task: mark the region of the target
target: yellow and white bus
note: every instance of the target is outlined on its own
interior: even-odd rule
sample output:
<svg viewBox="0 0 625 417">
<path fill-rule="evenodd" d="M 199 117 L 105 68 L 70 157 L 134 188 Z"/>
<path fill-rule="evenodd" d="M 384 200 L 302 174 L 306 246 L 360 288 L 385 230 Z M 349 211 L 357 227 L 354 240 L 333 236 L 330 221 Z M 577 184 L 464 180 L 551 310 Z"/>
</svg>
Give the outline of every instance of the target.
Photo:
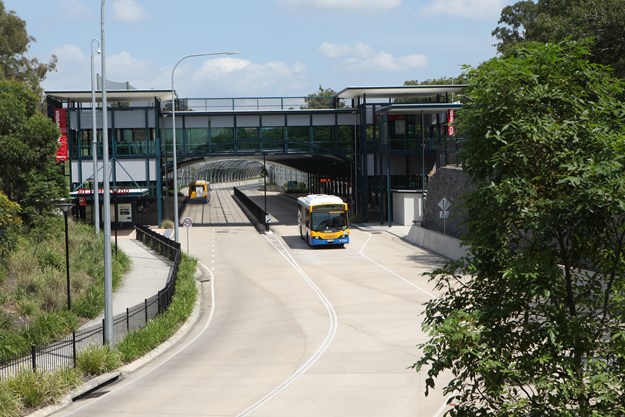
<svg viewBox="0 0 625 417">
<path fill-rule="evenodd" d="M 315 194 L 298 198 L 298 223 L 300 236 L 311 246 L 332 245 L 343 245 L 349 243 L 349 229 L 348 206 L 340 197 L 322 194 Z"/>
<path fill-rule="evenodd" d="M 197 180 L 190 183 L 188 192 L 189 202 L 206 203 L 210 200 L 210 187 L 208 182 L 204 180 Z"/>
</svg>

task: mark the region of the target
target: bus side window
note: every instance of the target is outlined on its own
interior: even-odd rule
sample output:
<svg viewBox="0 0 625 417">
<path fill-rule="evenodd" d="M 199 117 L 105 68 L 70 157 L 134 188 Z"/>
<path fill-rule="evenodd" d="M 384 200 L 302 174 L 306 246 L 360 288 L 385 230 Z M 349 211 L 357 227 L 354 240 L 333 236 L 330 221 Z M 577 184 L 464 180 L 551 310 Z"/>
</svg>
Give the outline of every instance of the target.
<svg viewBox="0 0 625 417">
<path fill-rule="evenodd" d="M 310 227 L 310 212 L 308 211 L 306 211 L 305 222 L 306 227 Z"/>
</svg>

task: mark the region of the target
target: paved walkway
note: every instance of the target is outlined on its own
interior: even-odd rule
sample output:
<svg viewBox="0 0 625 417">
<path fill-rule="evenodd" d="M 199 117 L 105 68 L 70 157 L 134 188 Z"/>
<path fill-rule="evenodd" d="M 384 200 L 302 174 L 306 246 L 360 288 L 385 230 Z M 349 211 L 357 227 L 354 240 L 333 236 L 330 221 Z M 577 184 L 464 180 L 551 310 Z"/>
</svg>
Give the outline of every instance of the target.
<svg viewBox="0 0 625 417">
<path fill-rule="evenodd" d="M 132 262 L 131 268 L 125 275 L 119 288 L 113 294 L 113 316 L 125 312 L 127 308 L 133 307 L 138 304 L 143 303 L 145 299 L 154 295 L 165 286 L 172 262 L 146 247 L 141 241 L 136 240 L 135 230 L 118 232 L 117 247 L 128 255 Z M 81 327 L 85 328 L 102 323 L 103 313 L 99 317 L 92 319 Z M 112 250 L 115 251 L 115 242 L 112 238 Z"/>
</svg>

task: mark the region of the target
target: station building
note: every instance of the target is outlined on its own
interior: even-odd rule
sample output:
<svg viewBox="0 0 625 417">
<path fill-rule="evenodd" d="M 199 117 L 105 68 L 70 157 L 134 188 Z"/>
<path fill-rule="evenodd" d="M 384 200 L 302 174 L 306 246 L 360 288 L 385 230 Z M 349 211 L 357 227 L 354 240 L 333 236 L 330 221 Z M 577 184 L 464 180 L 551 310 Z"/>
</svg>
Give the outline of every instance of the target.
<svg viewBox="0 0 625 417">
<path fill-rule="evenodd" d="M 458 151 L 462 141 L 453 133 L 453 118 L 460 107 L 457 94 L 466 86 L 460 85 L 419 86 L 347 87 L 332 97 L 176 98 L 176 111 L 172 112 L 173 91 L 169 90 L 107 89 L 107 120 L 109 144 L 111 199 L 113 220 L 124 226 L 134 223 L 158 224 L 165 218 L 169 218 L 173 178 L 173 145 L 172 114 L 176 117 L 176 152 L 179 186 L 188 180 L 189 167 L 214 163 L 234 170 L 243 161 L 257 161 L 258 173 L 263 167 L 262 162 L 294 168 L 305 174 L 307 192 L 338 194 L 349 202 L 353 213 L 361 220 L 405 224 L 420 220 L 428 176 L 439 167 L 458 163 Z M 102 193 L 102 122 L 101 91 L 95 92 L 95 112 L 92 106 L 94 95 L 91 91 L 46 91 L 48 114 L 57 121 L 62 133 L 59 143 L 66 143 L 66 152 L 60 152 L 57 159 L 65 163 L 72 198 L 78 209 L 79 216 L 89 222 L 93 221 L 93 197 Z M 96 140 L 96 165 L 92 153 L 94 125 Z M 99 188 L 93 182 L 94 172 L 98 172 Z M 195 171 L 206 173 L 207 168 Z"/>
</svg>

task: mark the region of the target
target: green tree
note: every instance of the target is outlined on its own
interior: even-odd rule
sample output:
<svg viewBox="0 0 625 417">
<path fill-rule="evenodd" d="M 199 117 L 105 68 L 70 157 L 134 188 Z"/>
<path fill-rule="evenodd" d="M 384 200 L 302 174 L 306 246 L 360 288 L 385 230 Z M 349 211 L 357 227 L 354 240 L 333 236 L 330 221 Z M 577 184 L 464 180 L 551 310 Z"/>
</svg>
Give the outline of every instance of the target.
<svg viewBox="0 0 625 417">
<path fill-rule="evenodd" d="M 621 0 L 545 0 L 531 1 L 525 0 L 506 7 L 502 11 L 498 27 L 491 33 L 499 40 L 498 51 L 505 54 L 515 44 L 529 41 L 544 42 L 557 42 L 569 37 L 575 40 L 592 39 L 590 46 L 593 61 L 614 67 L 618 76 L 625 79 L 625 3 Z"/>
<path fill-rule="evenodd" d="M 313 94 L 309 94 L 305 100 L 305 104 L 301 109 L 328 109 L 334 107 L 334 99 L 337 93 L 337 92 L 330 88 L 325 89 L 320 85 L 318 91 Z M 338 107 L 345 107 L 342 103 Z"/>
<path fill-rule="evenodd" d="M 39 98 L 23 82 L 0 80 L 0 161 L 0 190 L 11 200 L 19 203 L 22 208 L 22 214 L 28 225 L 32 225 L 38 215 L 48 213 L 56 200 L 65 196 L 63 178 L 55 162 L 55 155 L 59 133 L 57 125 L 38 110 Z"/>
<path fill-rule="evenodd" d="M 435 79 L 428 79 L 424 81 L 419 82 L 418 80 L 408 80 L 404 82 L 404 86 L 429 85 L 445 85 L 464 84 L 468 81 L 466 75 L 462 74 L 455 77 L 443 77 Z"/>
<path fill-rule="evenodd" d="M 428 387 L 433 387 L 437 377 L 452 375 L 444 390 L 456 400 L 451 415 L 474 416 L 539 416 L 596 417 L 625 415 L 625 147 L 625 105 L 620 99 L 625 87 L 605 66 L 589 63 L 589 49 L 583 44 L 568 41 L 557 44 L 529 44 L 504 58 L 494 58 L 469 71 L 468 101 L 459 115 L 459 130 L 467 139 L 464 168 L 473 181 L 476 190 L 466 195 L 468 230 L 463 239 L 471 255 L 430 274 L 442 296 L 428 303 L 423 326 L 431 338 L 420 346 L 423 353 L 413 368 L 428 370 Z"/>
<path fill-rule="evenodd" d="M 10 201 L 4 193 L 0 192 L 0 259 L 5 259 L 15 245 L 17 238 L 17 233 L 19 230 L 21 223 L 21 219 L 19 216 L 19 212 L 20 208 L 18 204 Z"/>
<path fill-rule="evenodd" d="M 45 65 L 34 58 L 29 58 L 25 55 L 29 48 L 30 43 L 35 41 L 34 37 L 28 35 L 26 28 L 26 22 L 15 15 L 13 11 L 6 11 L 3 1 L 0 1 L 0 80 L 7 79 L 19 80 L 29 85 L 32 90 L 41 95 L 42 91 L 40 84 L 46 76 L 49 71 L 55 71 L 57 59 L 53 54 L 49 63 Z"/>
</svg>

